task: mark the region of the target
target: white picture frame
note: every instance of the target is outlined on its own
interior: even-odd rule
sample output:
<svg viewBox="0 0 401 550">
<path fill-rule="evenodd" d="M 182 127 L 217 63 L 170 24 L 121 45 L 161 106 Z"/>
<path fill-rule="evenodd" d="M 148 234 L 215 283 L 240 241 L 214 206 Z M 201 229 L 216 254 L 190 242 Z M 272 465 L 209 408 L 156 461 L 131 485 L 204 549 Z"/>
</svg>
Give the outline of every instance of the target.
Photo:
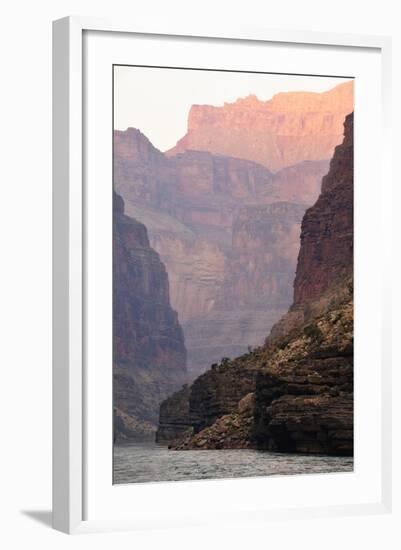
<svg viewBox="0 0 401 550">
<path fill-rule="evenodd" d="M 84 200 L 84 158 L 86 151 L 84 136 L 84 117 L 85 113 L 83 57 L 85 53 L 84 33 L 116 33 L 120 36 L 146 36 L 150 39 L 162 36 L 180 37 L 184 42 L 221 40 L 260 44 L 271 43 L 316 47 L 337 47 L 350 52 L 359 49 L 373 50 L 380 56 L 381 70 L 381 93 L 380 140 L 381 144 L 380 183 L 389 195 L 391 185 L 389 152 L 391 43 L 388 37 L 361 36 L 307 32 L 257 29 L 253 30 L 179 28 L 142 28 L 134 23 L 109 21 L 78 17 L 69 17 L 54 22 L 53 31 L 53 527 L 67 533 L 123 529 L 136 529 L 153 522 L 158 525 L 190 525 L 194 518 L 183 516 L 179 511 L 174 522 L 174 509 L 163 519 L 144 514 L 140 519 L 137 515 L 87 518 L 87 489 L 88 463 L 85 459 L 89 424 L 86 420 L 87 364 L 87 329 L 85 308 L 87 248 Z M 381 420 L 380 463 L 381 481 L 380 498 L 359 502 L 334 502 L 319 506 L 299 503 L 289 508 L 284 505 L 268 508 L 269 517 L 310 517 L 314 515 L 340 515 L 388 512 L 391 508 L 391 365 L 389 338 L 390 298 L 386 274 L 389 270 L 389 251 L 383 248 L 383 263 L 381 309 L 385 313 L 380 338 L 381 364 L 376 366 L 380 382 L 376 391 L 380 392 Z M 244 480 L 224 480 L 224 488 L 240 487 L 244 490 Z M 385 204 L 381 209 L 382 231 L 389 230 Z M 172 490 L 172 484 L 158 484 L 166 497 Z M 156 490 L 153 484 L 152 488 L 141 485 L 140 494 L 151 491 L 153 496 Z M 256 517 L 260 522 L 265 516 L 266 509 L 256 507 L 260 513 Z M 213 485 L 208 482 L 207 488 L 211 491 L 222 487 L 221 483 Z M 255 480 L 250 480 L 249 491 L 255 490 Z M 179 484 L 181 493 L 185 494 L 184 484 Z M 135 490 L 135 487 L 125 487 L 124 492 Z"/>
</svg>

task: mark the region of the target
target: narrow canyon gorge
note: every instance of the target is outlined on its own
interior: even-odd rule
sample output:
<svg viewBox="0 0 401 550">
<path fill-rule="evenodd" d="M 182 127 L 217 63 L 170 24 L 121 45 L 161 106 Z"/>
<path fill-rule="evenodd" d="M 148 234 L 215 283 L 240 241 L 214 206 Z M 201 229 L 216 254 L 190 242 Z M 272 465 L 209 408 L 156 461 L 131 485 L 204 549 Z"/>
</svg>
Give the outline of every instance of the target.
<svg viewBox="0 0 401 550">
<path fill-rule="evenodd" d="M 234 358 L 262 344 L 273 325 L 282 317 L 292 303 L 293 286 L 300 241 L 301 224 L 304 213 L 317 199 L 335 147 L 342 141 L 344 117 L 352 111 L 353 95 L 352 81 L 323 93 L 288 92 L 279 94 L 264 102 L 252 96 L 221 107 L 194 105 L 189 112 L 187 133 L 174 148 L 164 153 L 155 148 L 146 136 L 134 128 L 114 132 L 114 187 L 124 200 L 126 214 L 145 225 L 151 246 L 159 255 L 167 271 L 171 306 L 178 314 L 178 320 L 183 330 L 187 352 L 187 368 L 190 382 L 223 358 Z"/>
<path fill-rule="evenodd" d="M 157 440 L 178 450 L 199 449 L 235 449 L 252 448 L 291 453 L 314 453 L 352 456 L 353 452 L 353 113 L 346 117 L 342 143 L 336 147 L 328 174 L 323 178 L 320 195 L 314 205 L 303 215 L 301 229 L 301 243 L 298 256 L 292 304 L 288 311 L 273 327 L 264 344 L 232 360 L 226 358 L 214 365 L 192 383 L 169 397 L 161 405 Z"/>
</svg>

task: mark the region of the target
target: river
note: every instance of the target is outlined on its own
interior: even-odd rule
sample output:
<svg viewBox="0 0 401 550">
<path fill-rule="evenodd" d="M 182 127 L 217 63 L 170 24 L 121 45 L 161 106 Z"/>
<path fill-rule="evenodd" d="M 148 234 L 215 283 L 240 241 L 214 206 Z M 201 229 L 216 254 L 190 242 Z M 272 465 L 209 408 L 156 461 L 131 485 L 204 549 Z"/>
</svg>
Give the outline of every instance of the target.
<svg viewBox="0 0 401 550">
<path fill-rule="evenodd" d="M 169 481 L 246 477 L 281 475 L 341 472 L 353 472 L 353 457 L 340 457 L 276 453 L 265 451 L 243 449 L 237 450 L 209 450 L 179 451 L 169 450 L 163 446 L 147 442 L 121 445 L 114 446 L 114 483 L 121 484 L 140 482 Z"/>
</svg>

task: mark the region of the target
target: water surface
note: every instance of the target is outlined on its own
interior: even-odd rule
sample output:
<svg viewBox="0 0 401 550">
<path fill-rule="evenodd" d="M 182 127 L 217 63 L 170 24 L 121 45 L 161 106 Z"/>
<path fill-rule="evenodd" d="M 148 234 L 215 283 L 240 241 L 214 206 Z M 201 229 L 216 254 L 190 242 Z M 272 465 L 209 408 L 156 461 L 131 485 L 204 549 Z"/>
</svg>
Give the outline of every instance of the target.
<svg viewBox="0 0 401 550">
<path fill-rule="evenodd" d="M 114 484 L 140 482 L 192 480 L 207 479 L 245 477 L 338 472 L 353 472 L 353 457 L 338 457 L 276 453 L 265 451 L 243 449 L 237 450 L 210 450 L 174 451 L 150 442 L 119 445 L 114 447 Z"/>
</svg>

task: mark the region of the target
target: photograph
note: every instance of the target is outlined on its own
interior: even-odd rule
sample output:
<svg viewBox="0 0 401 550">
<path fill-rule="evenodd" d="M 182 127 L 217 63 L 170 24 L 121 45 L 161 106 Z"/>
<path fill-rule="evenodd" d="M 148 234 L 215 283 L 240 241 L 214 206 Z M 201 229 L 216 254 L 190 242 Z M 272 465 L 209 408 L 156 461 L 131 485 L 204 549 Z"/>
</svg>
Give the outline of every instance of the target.
<svg viewBox="0 0 401 550">
<path fill-rule="evenodd" d="M 113 65 L 112 139 L 109 153 L 113 155 L 112 207 L 113 211 L 113 365 L 113 443 L 113 484 L 349 472 L 353 472 L 354 412 L 353 386 L 354 154 L 354 78 L 348 77 L 235 71 L 200 68 Z"/>
<path fill-rule="evenodd" d="M 400 425 L 401 349 L 396 336 L 401 330 L 401 253 L 400 178 L 397 171 L 401 83 L 400 5 L 393 0 L 374 6 L 341 0 L 330 7 L 317 0 L 237 3 L 227 0 L 126 2 L 19 0 L 6 4 L 3 32 L 3 183 L 2 236 L 3 386 L 2 549 L 85 550 L 93 544 L 100 550 L 115 546 L 144 550 L 240 550 L 269 546 L 282 550 L 346 550 L 354 539 L 364 550 L 401 549 Z"/>
</svg>

